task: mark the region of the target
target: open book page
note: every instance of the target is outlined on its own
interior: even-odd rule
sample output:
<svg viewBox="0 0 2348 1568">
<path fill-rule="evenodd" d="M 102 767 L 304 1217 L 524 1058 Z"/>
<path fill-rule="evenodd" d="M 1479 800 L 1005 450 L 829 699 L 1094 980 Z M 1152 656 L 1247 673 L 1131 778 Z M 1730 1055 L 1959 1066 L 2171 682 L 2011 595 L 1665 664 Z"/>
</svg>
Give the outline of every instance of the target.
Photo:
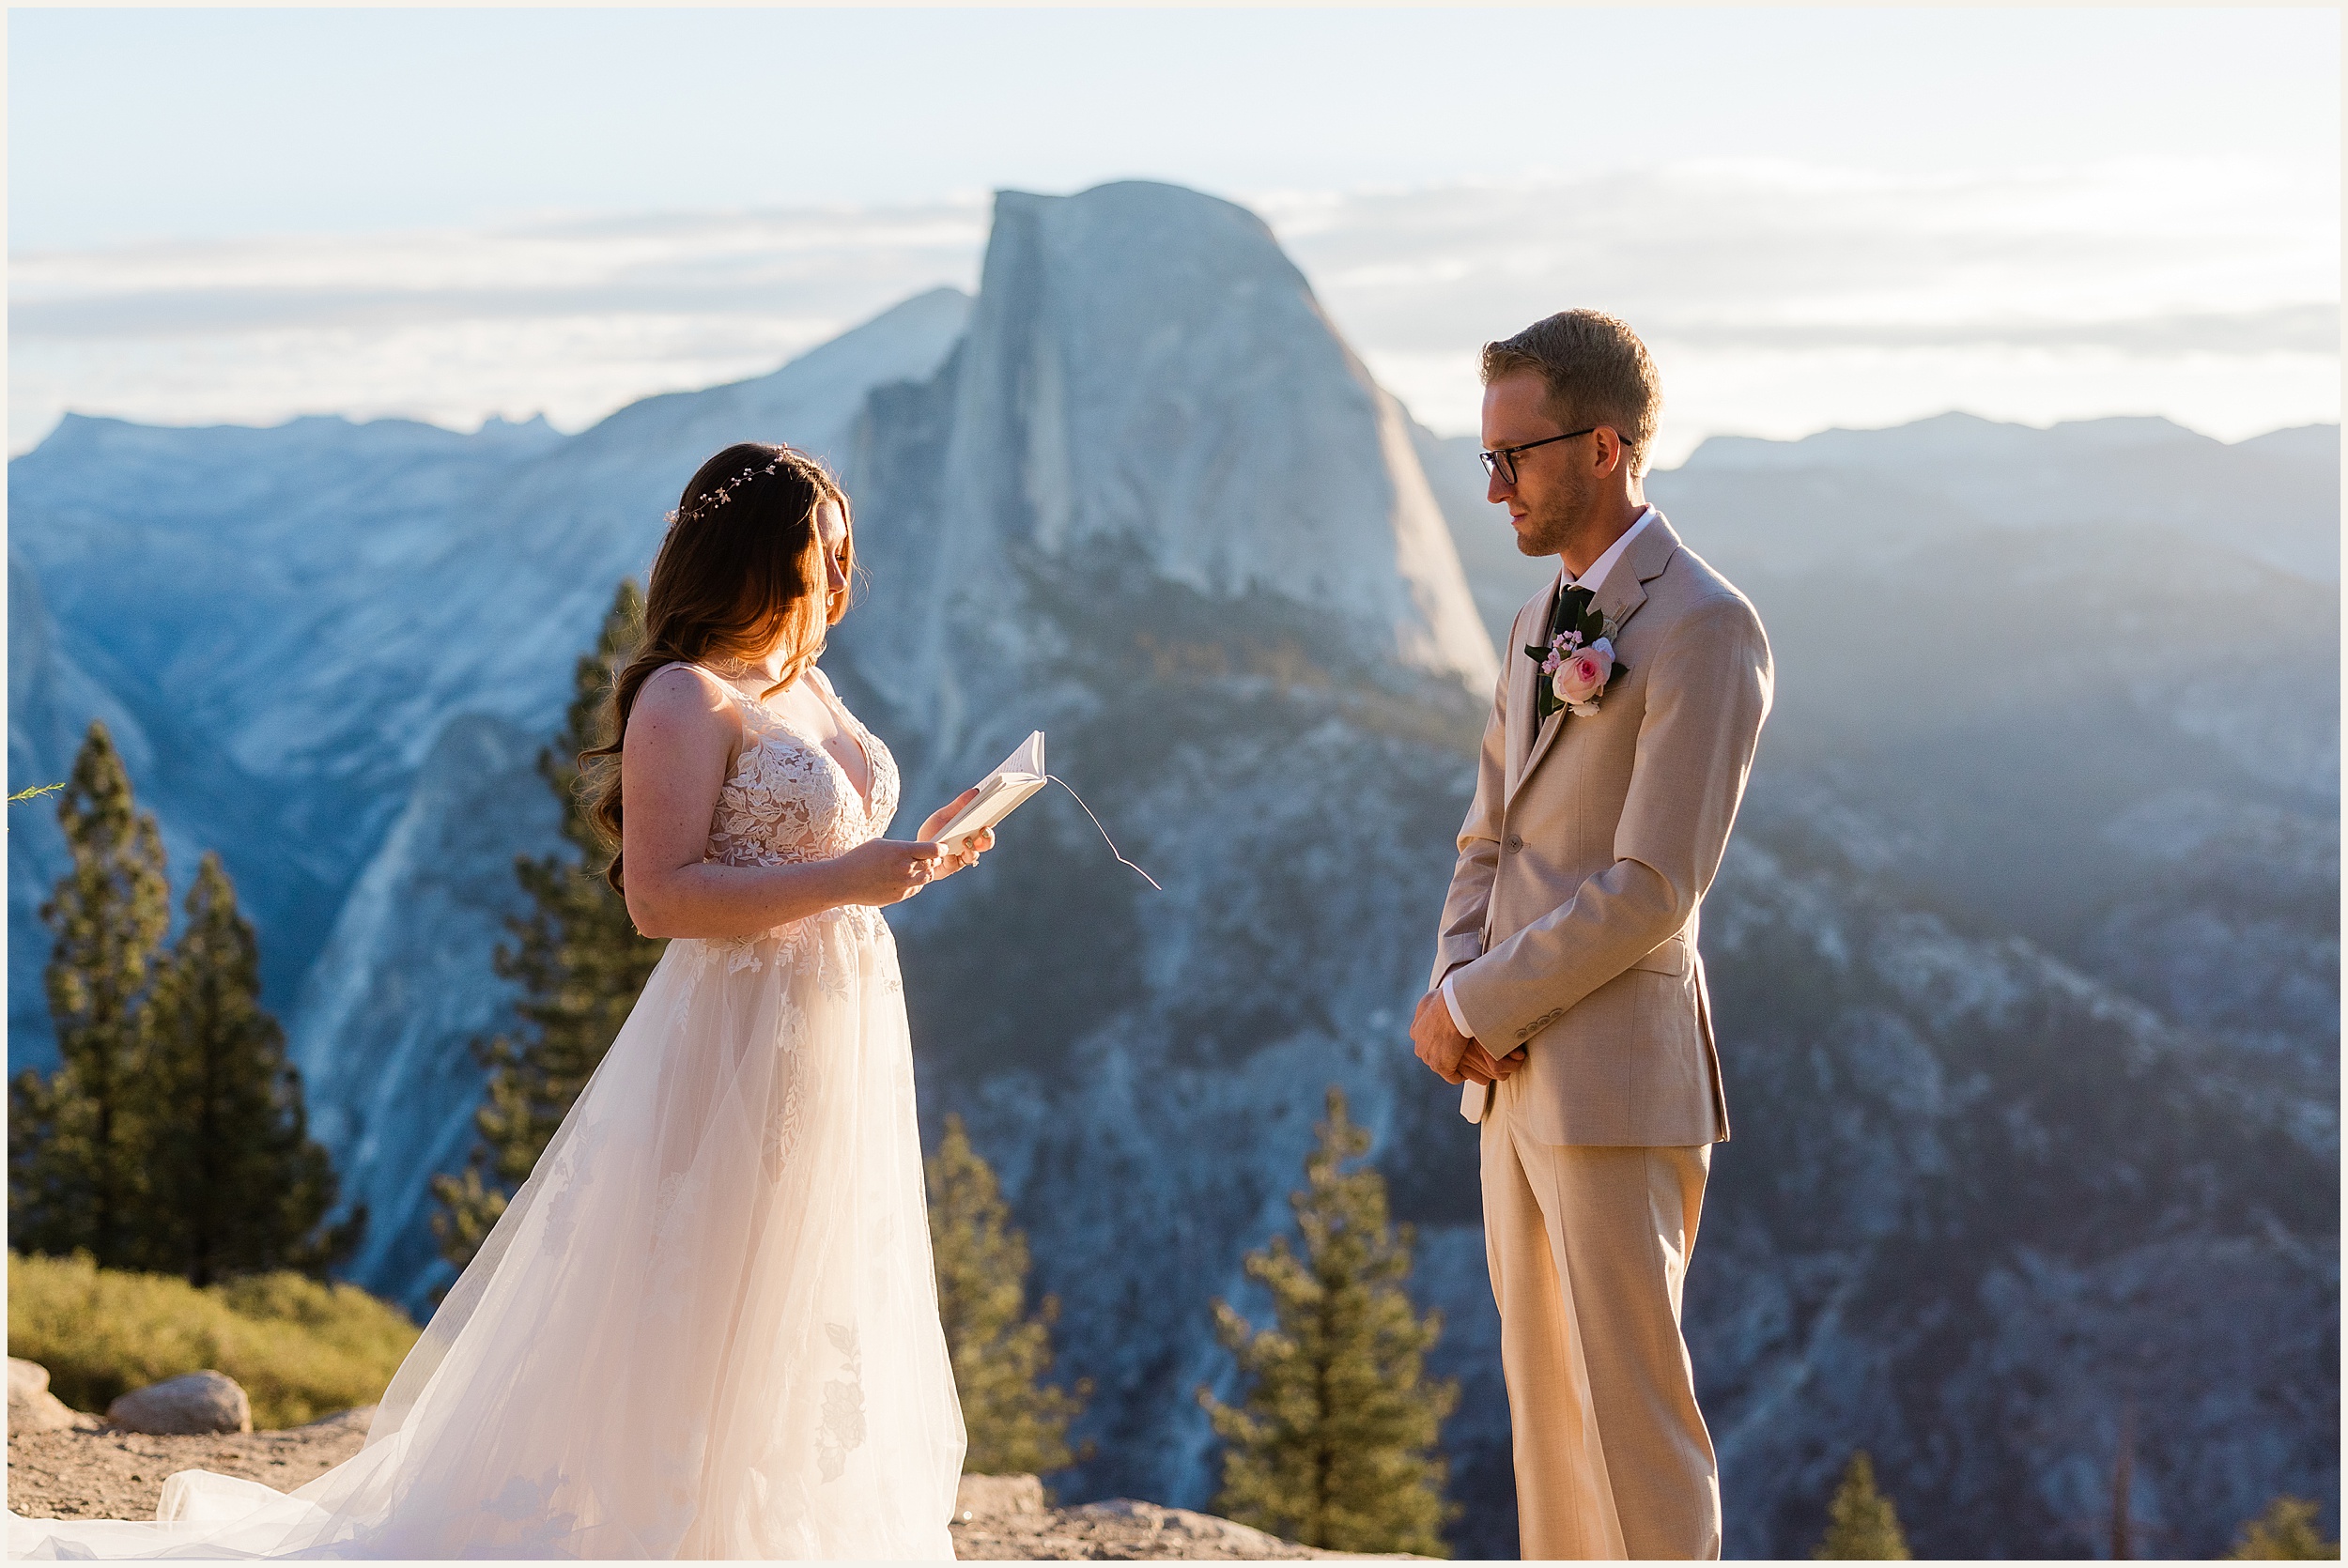
<svg viewBox="0 0 2348 1568">
<path fill-rule="evenodd" d="M 995 825 L 1047 784 L 1043 732 L 1036 730 L 980 784 L 978 795 L 940 830 L 935 841 L 947 844 Z"/>
</svg>

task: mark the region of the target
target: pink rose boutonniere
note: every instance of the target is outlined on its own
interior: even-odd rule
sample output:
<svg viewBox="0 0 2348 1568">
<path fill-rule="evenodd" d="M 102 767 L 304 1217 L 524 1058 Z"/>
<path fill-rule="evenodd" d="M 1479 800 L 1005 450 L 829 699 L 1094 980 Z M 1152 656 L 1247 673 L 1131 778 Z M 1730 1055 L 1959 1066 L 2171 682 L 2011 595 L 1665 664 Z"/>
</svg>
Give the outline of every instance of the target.
<svg viewBox="0 0 2348 1568">
<path fill-rule="evenodd" d="M 1551 678 L 1552 692 L 1558 701 L 1578 716 L 1591 716 L 1599 712 L 1599 701 L 1615 668 L 1612 640 L 1602 636 L 1585 647 L 1563 654 Z"/>
<path fill-rule="evenodd" d="M 1526 647 L 1523 653 L 1537 661 L 1543 683 L 1537 690 L 1536 717 L 1540 722 L 1563 707 L 1578 716 L 1589 717 L 1599 714 L 1600 699 L 1612 682 L 1630 669 L 1618 659 L 1610 637 L 1614 630 L 1595 608 L 1586 608 L 1573 628 L 1552 637 L 1549 648 Z"/>
</svg>

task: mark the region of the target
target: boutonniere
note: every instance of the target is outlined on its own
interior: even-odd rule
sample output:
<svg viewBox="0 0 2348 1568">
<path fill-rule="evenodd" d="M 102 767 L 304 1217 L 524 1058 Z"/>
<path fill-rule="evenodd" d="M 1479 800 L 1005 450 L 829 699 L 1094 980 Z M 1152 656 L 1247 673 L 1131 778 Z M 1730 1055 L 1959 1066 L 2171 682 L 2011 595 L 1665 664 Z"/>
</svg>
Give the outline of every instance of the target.
<svg viewBox="0 0 2348 1568">
<path fill-rule="evenodd" d="M 1526 646 L 1524 653 L 1537 662 L 1542 679 L 1536 691 L 1536 726 L 1563 707 L 1584 718 L 1598 714 L 1601 698 L 1614 679 L 1628 672 L 1629 667 L 1618 660 L 1611 638 L 1620 629 L 1591 607 L 1582 609 L 1575 625 L 1552 637 L 1549 647 Z"/>
</svg>

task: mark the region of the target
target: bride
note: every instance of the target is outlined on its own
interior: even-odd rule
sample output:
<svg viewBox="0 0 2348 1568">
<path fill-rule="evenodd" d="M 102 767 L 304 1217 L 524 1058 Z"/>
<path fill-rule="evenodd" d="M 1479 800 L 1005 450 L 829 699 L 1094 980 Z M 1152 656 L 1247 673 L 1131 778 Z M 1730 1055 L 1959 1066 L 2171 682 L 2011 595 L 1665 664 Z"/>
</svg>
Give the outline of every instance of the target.
<svg viewBox="0 0 2348 1568">
<path fill-rule="evenodd" d="M 643 647 L 614 683 L 614 727 L 592 809 L 622 847 L 607 874 L 642 932 L 672 939 L 618 1037 L 536 1166 L 391 1382 L 359 1454 L 290 1494 L 198 1469 L 170 1477 L 154 1522 L 9 1520 L 10 1556 L 951 1558 L 948 1534 L 965 1438 L 934 1290 L 905 1011 L 891 935 L 877 911 L 976 861 L 991 835 L 949 851 L 928 839 L 961 800 L 928 820 L 918 842 L 885 839 L 899 791 L 891 755 L 842 705 L 813 661 L 846 605 L 853 553 L 846 498 L 818 463 L 789 447 L 742 443 L 716 454 L 687 484 L 650 576 Z"/>
</svg>

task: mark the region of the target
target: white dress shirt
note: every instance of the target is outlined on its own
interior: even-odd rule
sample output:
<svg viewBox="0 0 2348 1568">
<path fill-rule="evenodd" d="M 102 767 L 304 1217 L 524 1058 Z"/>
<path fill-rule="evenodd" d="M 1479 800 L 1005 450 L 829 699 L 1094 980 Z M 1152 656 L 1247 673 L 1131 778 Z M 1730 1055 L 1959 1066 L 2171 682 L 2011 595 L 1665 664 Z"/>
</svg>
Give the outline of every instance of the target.
<svg viewBox="0 0 2348 1568">
<path fill-rule="evenodd" d="M 1651 505 L 1645 508 L 1632 523 L 1592 564 L 1586 573 L 1578 578 L 1561 565 L 1558 582 L 1558 592 L 1571 586 L 1585 586 L 1595 593 L 1602 585 L 1607 576 L 1648 522 L 1659 515 Z M 1472 1035 L 1457 1006 L 1450 976 L 1446 975 L 1440 989 L 1455 1027 L 1462 1035 Z"/>
</svg>

